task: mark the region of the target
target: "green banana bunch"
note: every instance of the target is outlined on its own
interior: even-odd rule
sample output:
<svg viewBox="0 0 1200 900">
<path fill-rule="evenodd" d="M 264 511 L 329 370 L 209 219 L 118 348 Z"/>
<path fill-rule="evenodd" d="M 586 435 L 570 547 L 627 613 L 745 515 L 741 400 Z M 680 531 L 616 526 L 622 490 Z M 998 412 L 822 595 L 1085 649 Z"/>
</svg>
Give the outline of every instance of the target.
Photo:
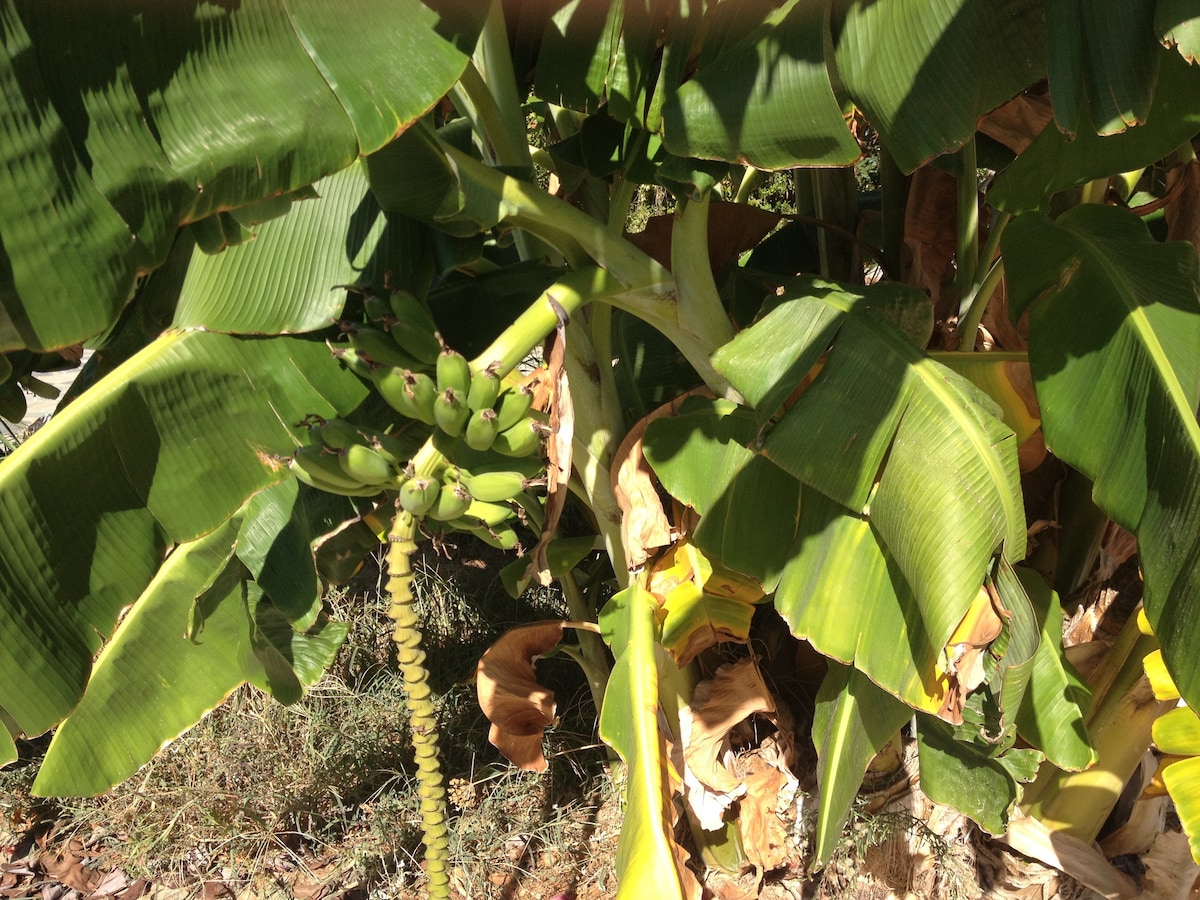
<svg viewBox="0 0 1200 900">
<path fill-rule="evenodd" d="M 408 459 L 419 447 L 411 442 L 407 442 L 380 430 L 338 419 L 325 420 L 320 419 L 310 425 L 310 432 L 316 440 L 330 450 L 348 450 L 352 445 L 365 444 L 381 456 L 398 471 L 402 470 Z"/>
<path fill-rule="evenodd" d="M 386 332 L 370 326 L 354 325 L 347 329 L 350 345 L 360 357 L 364 357 L 382 366 L 416 370 L 423 367 L 422 363 L 402 347 Z"/>
<path fill-rule="evenodd" d="M 361 357 L 353 347 L 329 344 L 332 355 L 341 362 L 353 373 L 366 380 L 373 380 L 377 371 L 382 367 L 368 358 Z"/>
<path fill-rule="evenodd" d="M 407 291 L 399 290 L 390 293 L 388 302 L 390 313 L 384 320 L 393 339 L 404 351 L 419 361 L 423 368 L 434 365 L 442 349 L 442 345 L 436 324 L 429 312 L 416 296 Z"/>
<path fill-rule="evenodd" d="M 490 449 L 502 455 L 512 457 L 526 457 L 541 452 L 542 436 L 546 426 L 534 416 L 526 416 L 511 427 L 498 433 Z"/>
<path fill-rule="evenodd" d="M 438 391 L 443 393 L 448 390 L 452 390 L 465 400 L 469 393 L 471 384 L 471 372 L 469 363 L 462 354 L 446 346 L 438 355 L 436 359 L 436 382 Z"/>
</svg>

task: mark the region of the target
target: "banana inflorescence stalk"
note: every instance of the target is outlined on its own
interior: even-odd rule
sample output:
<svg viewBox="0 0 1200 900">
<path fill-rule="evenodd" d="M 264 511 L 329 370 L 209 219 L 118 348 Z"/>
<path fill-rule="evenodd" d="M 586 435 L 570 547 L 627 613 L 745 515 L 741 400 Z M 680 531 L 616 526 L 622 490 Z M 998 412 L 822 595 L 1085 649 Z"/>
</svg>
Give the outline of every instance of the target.
<svg viewBox="0 0 1200 900">
<path fill-rule="evenodd" d="M 432 898 L 449 898 L 449 836 L 445 781 L 440 762 L 436 713 L 422 646 L 422 635 L 414 602 L 412 557 L 416 550 L 416 521 L 412 514 L 400 508 L 390 531 L 387 559 L 389 580 L 387 586 L 391 599 L 388 614 L 394 623 L 393 639 L 397 645 L 398 661 L 408 701 L 411 736 L 417 768 L 418 791 L 425 849 L 425 870 L 428 881 L 428 895 Z"/>
</svg>

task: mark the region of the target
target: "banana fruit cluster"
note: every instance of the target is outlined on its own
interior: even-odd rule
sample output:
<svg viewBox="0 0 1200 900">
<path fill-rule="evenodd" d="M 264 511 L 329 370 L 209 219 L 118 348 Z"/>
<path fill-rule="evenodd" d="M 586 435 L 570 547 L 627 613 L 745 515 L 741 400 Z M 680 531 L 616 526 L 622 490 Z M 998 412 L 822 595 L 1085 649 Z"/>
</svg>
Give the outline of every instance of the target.
<svg viewBox="0 0 1200 900">
<path fill-rule="evenodd" d="M 395 493 L 397 503 L 415 517 L 431 524 L 439 532 L 459 531 L 471 533 L 495 547 L 512 550 L 520 545 L 514 525 L 520 520 L 540 528 L 542 511 L 541 500 L 529 491 L 545 484 L 541 462 L 536 456 L 519 459 L 494 457 L 490 459 L 478 457 L 470 469 L 445 461 L 432 476 L 415 476 L 408 456 L 415 448 L 393 435 L 340 419 L 324 419 L 314 416 L 305 421 L 313 441 L 298 448 L 287 463 L 299 480 L 322 491 L 353 497 L 375 497 L 386 491 Z"/>
<path fill-rule="evenodd" d="M 363 288 L 344 285 L 349 291 L 364 292 L 364 305 L 370 324 L 343 321 L 342 326 L 348 340 L 346 345 L 332 345 L 333 353 L 349 368 L 361 377 L 372 379 L 380 370 L 398 367 L 415 371 L 431 371 L 443 347 L 433 318 L 418 298 L 405 290 L 389 291 L 387 300 Z"/>
</svg>

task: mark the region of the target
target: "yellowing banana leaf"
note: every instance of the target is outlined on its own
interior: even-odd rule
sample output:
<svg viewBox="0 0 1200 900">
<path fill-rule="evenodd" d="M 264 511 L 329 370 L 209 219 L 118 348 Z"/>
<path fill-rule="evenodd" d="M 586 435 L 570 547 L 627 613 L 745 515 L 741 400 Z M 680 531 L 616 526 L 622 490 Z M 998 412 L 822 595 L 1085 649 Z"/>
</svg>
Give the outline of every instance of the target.
<svg viewBox="0 0 1200 900">
<path fill-rule="evenodd" d="M 162 263 L 178 225 L 303 187 L 383 145 L 429 109 L 460 76 L 473 47 L 488 6 L 437 0 L 400 0 L 381 8 L 361 2 L 336 7 L 312 0 L 207 6 L 168 3 L 135 8 L 112 4 L 6 3 L 0 6 L 0 135 L 0 221 L 4 222 L 3 243 L 11 264 L 4 287 L 20 299 L 0 312 L 0 347 L 54 348 L 94 336 L 114 322 L 140 274 Z"/>
<path fill-rule="evenodd" d="M 334 285 L 361 283 L 383 286 L 385 273 L 398 271 L 413 250 L 409 237 L 420 237 L 388 220 L 373 199 L 362 166 L 353 165 L 314 184 L 320 198 L 295 202 L 287 214 L 257 226 L 255 239 L 212 255 L 195 249 L 179 295 L 173 323 L 174 328 L 202 327 L 211 331 L 276 334 L 306 332 L 328 327 L 342 312 L 347 293 Z"/>
<path fill-rule="evenodd" d="M 1116 522 L 1136 534 L 1145 580 L 1145 610 L 1182 696 L 1192 705 L 1200 701 L 1200 660 L 1194 651 L 1200 640 L 1200 618 L 1194 612 L 1200 586 L 1200 428 L 1195 417 L 1200 398 L 1200 269 L 1194 248 L 1184 243 L 1157 245 L 1137 216 L 1115 208 L 1084 204 L 1053 221 L 1039 214 L 1020 215 L 1007 229 L 1003 240 L 1013 317 L 1030 310 L 1030 357 L 1048 448 L 1094 481 L 1093 498 Z"/>
<path fill-rule="evenodd" d="M 610 599 L 600 614 L 600 626 L 616 658 L 606 689 L 600 720 L 600 737 L 619 753 L 627 768 L 624 816 L 616 859 L 619 900 L 652 897 L 677 900 L 692 896 L 682 880 L 691 874 L 677 867 L 672 831 L 674 819 L 672 773 L 664 736 L 659 729 L 659 653 L 656 649 L 655 620 L 657 601 L 639 582 Z"/>
<path fill-rule="evenodd" d="M 1188 707 L 1178 707 L 1159 717 L 1152 726 L 1152 735 L 1155 744 L 1163 753 L 1174 756 L 1200 756 L 1200 718 Z"/>
<path fill-rule="evenodd" d="M 356 377 L 340 369 L 323 344 L 290 338 L 256 341 L 200 332 L 164 335 L 73 402 L 0 465 L 0 543 L 7 549 L 0 559 L 0 702 L 25 734 L 39 734 L 69 714 L 81 695 L 102 636 L 110 635 L 120 611 L 140 596 L 157 573 L 169 546 L 196 540 L 228 519 L 253 494 L 289 476 L 274 454 L 288 455 L 299 441 L 297 423 L 310 412 L 330 417 L 347 413 L 361 402 L 367 391 Z"/>
<path fill-rule="evenodd" d="M 677 416 L 654 419 L 646 428 L 643 452 L 670 495 L 700 513 L 700 522 L 691 539 L 710 558 L 754 579 L 768 592 L 776 583 L 794 537 L 799 500 L 799 486 L 794 478 L 748 448 L 758 429 L 752 412 L 729 402 L 696 398 L 685 401 Z"/>
<path fill-rule="evenodd" d="M 764 416 L 770 403 L 791 393 L 832 340 L 821 373 L 766 433 L 761 453 L 786 471 L 851 511 L 867 514 L 872 529 L 912 589 L 932 646 L 942 648 L 965 614 L 995 553 L 1019 560 L 1025 553 L 1025 521 L 1020 491 L 1015 436 L 999 419 L 996 405 L 969 382 L 925 356 L 872 305 L 891 308 L 907 293 L 912 304 L 927 304 L 927 298 L 902 286 L 856 289 L 814 279 L 796 279 L 777 307 L 714 354 L 713 364 Z"/>
<path fill-rule="evenodd" d="M 1194 756 L 1190 758 L 1171 763 L 1162 770 L 1161 776 L 1171 797 L 1188 838 L 1193 859 L 1200 863 L 1200 756 Z"/>
<path fill-rule="evenodd" d="M 284 630 L 273 627 L 271 604 L 246 577 L 245 570 L 233 557 L 241 521 L 240 514 L 204 537 L 177 547 L 98 655 L 83 699 L 56 731 L 33 787 L 43 797 L 96 795 L 130 776 L 163 747 L 223 701 L 233 689 L 247 680 L 291 702 L 298 698 L 300 686 L 313 683 L 329 663 L 346 633 L 346 626 L 327 622 L 308 633 L 296 633 L 284 623 Z"/>
<path fill-rule="evenodd" d="M 763 590 L 756 582 L 724 569 L 721 574 L 714 574 L 714 566 L 694 545 L 680 542 L 673 546 L 652 568 L 647 583 L 648 590 L 660 597 L 663 614 L 661 644 L 682 669 L 699 653 L 720 641 L 747 642 L 755 605 L 764 598 Z"/>
<path fill-rule="evenodd" d="M 877 687 L 856 668 L 833 663 L 818 692 L 813 725 L 813 738 L 818 755 L 817 776 L 821 794 L 816 827 L 816 857 L 820 863 L 826 862 L 835 850 L 852 803 L 872 759 L 898 732 L 900 728 L 912 715 L 911 709 Z"/>
<path fill-rule="evenodd" d="M 1145 123 L 1118 134 L 1098 136 L 1088 122 L 1072 140 L 1051 123 L 1015 161 L 998 175 L 987 195 L 988 204 L 1009 212 L 1047 208 L 1053 193 L 1098 178 L 1106 178 L 1112 173 L 1138 169 L 1161 159 L 1200 130 L 1200 70 L 1173 53 L 1160 52 L 1160 70 Z"/>
<path fill-rule="evenodd" d="M 1027 354 L 1022 352 L 990 352 L 986 353 L 944 352 L 930 352 L 929 357 L 965 378 L 989 396 L 999 407 L 1002 421 L 1015 433 L 1018 447 L 1040 427 L 1040 413 L 1029 367 Z"/>
</svg>

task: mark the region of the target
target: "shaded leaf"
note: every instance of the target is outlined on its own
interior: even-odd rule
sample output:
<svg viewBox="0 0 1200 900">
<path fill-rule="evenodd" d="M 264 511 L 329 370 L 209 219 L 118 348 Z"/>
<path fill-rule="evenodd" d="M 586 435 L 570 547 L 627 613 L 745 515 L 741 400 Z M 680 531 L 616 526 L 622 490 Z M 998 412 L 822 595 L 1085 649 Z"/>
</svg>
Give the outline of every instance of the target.
<svg viewBox="0 0 1200 900">
<path fill-rule="evenodd" d="M 1058 191 L 1118 172 L 1132 171 L 1161 159 L 1200 130 L 1200 68 L 1191 66 L 1174 54 L 1163 54 L 1160 73 L 1145 123 L 1118 134 L 1100 137 L 1089 127 L 1081 127 L 1075 138 L 1070 139 L 1051 124 L 1047 126 L 1028 148 L 998 176 L 987 194 L 988 204 L 1008 212 L 1047 208 L 1053 195 Z"/>
<path fill-rule="evenodd" d="M 0 468 L 0 541 L 20 551 L 0 556 L 0 648 L 0 701 L 27 734 L 39 734 L 70 712 L 81 693 L 102 635 L 110 635 L 119 611 L 140 596 L 159 568 L 168 546 L 195 540 L 229 518 L 250 495 L 289 476 L 273 454 L 289 455 L 299 441 L 294 424 L 310 413 L 331 417 L 351 411 L 366 394 L 361 381 L 338 368 L 323 345 L 284 337 L 269 342 L 241 340 L 217 334 L 192 332 L 165 336 L 126 362 L 96 388 L 82 395 L 21 446 Z"/>
<path fill-rule="evenodd" d="M 310 636 L 293 634 L 289 625 L 282 645 L 256 638 L 256 611 L 270 606 L 244 582 L 244 568 L 232 561 L 241 515 L 208 535 L 176 549 L 123 620 L 97 658 L 81 701 L 55 733 L 33 789 L 42 796 L 95 795 L 122 781 L 221 702 L 235 687 L 248 680 L 267 690 L 283 686 L 288 703 L 299 697 L 289 687 L 311 684 L 318 678 L 347 632 L 344 625 L 327 623 Z"/>
<path fill-rule="evenodd" d="M 1200 56 L 1200 16 L 1189 0 L 1158 0 L 1155 9 L 1154 25 L 1155 33 L 1166 46 L 1175 46 L 1180 54 L 1191 63 L 1195 63 Z"/>
<path fill-rule="evenodd" d="M 1014 317 L 1030 309 L 1030 362 L 1041 407 L 1047 446 L 1094 482 L 1094 501 L 1119 524 L 1136 533 L 1145 579 L 1145 609 L 1181 693 L 1190 704 L 1200 700 L 1200 662 L 1193 650 L 1200 638 L 1200 621 L 1190 612 L 1200 584 L 1200 427 L 1195 420 L 1200 394 L 1200 271 L 1194 249 L 1186 244 L 1157 245 L 1137 218 L 1119 209 L 1088 204 L 1074 208 L 1054 222 L 1037 214 L 1019 216 L 1007 229 L 1004 240 Z"/>
</svg>

